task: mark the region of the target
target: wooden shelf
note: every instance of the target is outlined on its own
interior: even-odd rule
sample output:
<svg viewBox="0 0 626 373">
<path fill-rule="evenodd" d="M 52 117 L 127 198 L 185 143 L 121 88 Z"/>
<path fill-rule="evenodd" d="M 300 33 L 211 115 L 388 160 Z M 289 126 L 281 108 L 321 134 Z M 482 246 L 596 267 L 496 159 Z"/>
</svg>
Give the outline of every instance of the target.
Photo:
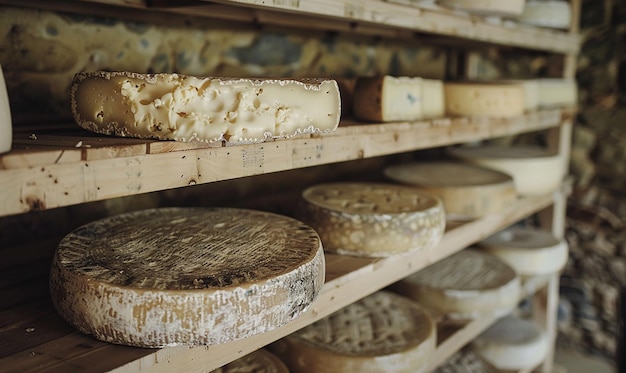
<svg viewBox="0 0 626 373">
<path fill-rule="evenodd" d="M 548 207 L 562 192 L 558 191 L 553 194 L 521 198 L 508 210 L 466 223 L 454 226 L 447 231 L 439 245 L 431 250 L 411 253 L 382 259 L 366 259 L 326 254 L 326 282 L 318 298 L 307 312 L 292 322 L 278 329 L 242 340 L 215 346 L 165 348 L 153 350 L 127 347 L 104 343 L 77 332 L 61 321 L 49 304 L 47 290 L 47 276 L 42 276 L 37 282 L 40 288 L 39 296 L 15 304 L 8 309 L 0 310 L 0 318 L 3 322 L 0 331 L 0 347 L 0 372 L 9 371 L 29 372 L 60 371 L 170 372 L 174 370 L 190 372 L 209 371 L 281 338 L 352 303 L 468 246 L 519 220 Z M 3 271 L 0 280 L 0 296 L 6 299 L 24 291 L 25 277 L 33 276 L 32 272 L 24 270 L 35 265 L 24 255 L 26 259 L 21 265 L 9 264 L 17 272 Z M 465 329 L 463 338 L 469 340 L 488 325 L 488 320 L 482 320 Z M 458 347 L 457 336 L 443 344 L 437 356 L 453 353 Z M 35 252 L 54 252 L 55 240 L 34 248 Z M 21 247 L 14 251 L 23 252 Z"/>
</svg>

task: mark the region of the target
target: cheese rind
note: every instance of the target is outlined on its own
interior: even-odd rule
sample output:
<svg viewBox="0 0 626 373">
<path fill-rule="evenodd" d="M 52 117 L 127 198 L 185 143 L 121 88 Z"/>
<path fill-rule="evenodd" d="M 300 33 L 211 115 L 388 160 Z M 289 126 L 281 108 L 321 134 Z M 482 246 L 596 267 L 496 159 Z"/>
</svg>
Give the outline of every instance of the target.
<svg viewBox="0 0 626 373">
<path fill-rule="evenodd" d="M 384 257 L 415 250 L 424 250 L 434 247 L 441 239 L 445 230 L 445 214 L 441 200 L 436 197 L 422 193 L 410 187 L 379 183 L 347 183 L 330 183 L 315 185 L 303 191 L 301 204 L 298 214 L 300 219 L 313 227 L 319 234 L 326 251 L 342 254 L 366 257 Z"/>
<path fill-rule="evenodd" d="M 391 121 L 414 120 L 423 119 L 422 79 L 417 77 L 396 77 L 385 75 L 387 76 L 367 77 L 359 77 L 356 83 L 353 100 L 353 110 L 356 118 L 369 121 L 380 121 L 387 122 Z"/>
<path fill-rule="evenodd" d="M 560 29 L 569 29 L 572 21 L 572 11 L 570 3 L 568 1 L 558 0 L 543 0 L 539 1 L 533 0 L 527 0 L 522 14 L 516 19 L 520 22 L 536 26 Z"/>
<path fill-rule="evenodd" d="M 289 373 L 289 371 L 285 364 L 278 358 L 266 349 L 259 349 L 249 354 L 210 372 L 211 373 Z"/>
<path fill-rule="evenodd" d="M 53 304 L 63 318 L 83 332 L 108 342 L 145 347 L 158 347 L 180 345 L 206 345 L 222 343 L 268 331 L 285 324 L 301 314 L 315 299 L 324 282 L 324 258 L 319 236 L 312 228 L 294 219 L 259 211 L 234 209 L 165 208 L 140 211 L 115 216 L 87 224 L 70 233 L 61 241 L 53 259 L 50 282 Z"/>
<path fill-rule="evenodd" d="M 522 14 L 526 0 L 509 0 L 505 1 L 497 0 L 437 0 L 442 5 L 456 9 L 465 10 L 474 13 L 486 15 L 495 15 L 516 16 Z"/>
<path fill-rule="evenodd" d="M 209 143 L 225 141 L 230 144 L 257 143 L 276 138 L 287 138 L 303 134 L 332 132 L 337 128 L 341 113 L 341 102 L 338 86 L 334 80 L 312 79 L 293 80 L 285 79 L 258 79 L 199 77 L 174 74 L 143 74 L 124 72 L 91 72 L 76 74 L 71 90 L 71 107 L 76 122 L 85 129 L 109 135 L 189 141 L 196 140 Z"/>
<path fill-rule="evenodd" d="M 525 95 L 526 95 L 523 85 L 519 83 L 509 82 L 477 82 L 448 82 L 444 83 L 445 98 L 446 104 L 446 113 L 453 116 L 469 116 L 510 117 L 523 115 L 526 107 Z"/>
<path fill-rule="evenodd" d="M 0 67 L 0 153 L 2 153 L 10 151 L 12 146 L 12 136 L 13 132 L 12 127 L 12 121 L 10 108 L 8 94 L 6 88 L 4 77 L 1 66 Z"/>
</svg>

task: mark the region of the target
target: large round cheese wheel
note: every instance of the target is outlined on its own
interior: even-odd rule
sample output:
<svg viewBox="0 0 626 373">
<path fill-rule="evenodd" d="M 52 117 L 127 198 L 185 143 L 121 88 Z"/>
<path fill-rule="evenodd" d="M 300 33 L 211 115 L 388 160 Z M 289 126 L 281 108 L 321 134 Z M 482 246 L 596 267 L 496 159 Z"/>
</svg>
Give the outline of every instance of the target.
<svg viewBox="0 0 626 373">
<path fill-rule="evenodd" d="M 496 256 L 515 269 L 518 274 L 525 276 L 530 276 L 545 275 L 558 272 L 564 267 L 568 259 L 568 246 L 565 241 L 556 239 L 551 232 L 535 228 L 526 228 L 516 227 L 499 232 L 478 243 L 478 246 L 489 253 Z"/>
<path fill-rule="evenodd" d="M 430 356 L 434 351 L 436 343 L 436 328 L 433 320 L 427 311 L 404 297 L 385 291 L 380 291 L 350 305 L 323 319 L 318 321 L 275 343 L 272 347 L 273 351 L 286 362 L 291 372 L 298 373 L 312 372 L 321 373 L 351 372 L 390 373 L 417 373 L 427 371 Z"/>
<path fill-rule="evenodd" d="M 507 314 L 516 307 L 519 300 L 521 290 L 520 279 L 512 268 L 495 257 L 475 250 L 467 249 L 450 256 L 411 275 L 393 285 L 394 290 L 433 310 L 434 312 L 452 320 L 469 320 L 484 316 L 497 317 Z"/>
<path fill-rule="evenodd" d="M 474 350 L 487 362 L 500 370 L 525 370 L 534 368 L 546 358 L 549 347 L 549 342 L 547 336 L 540 327 L 531 321 L 512 316 L 506 316 L 495 323 L 473 341 L 471 345 Z"/>
<path fill-rule="evenodd" d="M 238 359 L 215 370 L 211 371 L 211 373 L 289 373 L 287 366 L 280 359 L 270 352 L 265 349 L 260 349 Z"/>
<path fill-rule="evenodd" d="M 570 27 L 572 20 L 572 10 L 569 1 L 561 0 L 527 0 L 522 14 L 517 18 L 520 22 L 536 26 L 560 29 L 567 29 Z"/>
<path fill-rule="evenodd" d="M 539 106 L 544 108 L 576 106 L 578 103 L 578 91 L 577 82 L 573 79 L 549 78 L 544 78 L 542 79 L 538 79 L 539 89 Z"/>
<path fill-rule="evenodd" d="M 470 348 L 463 348 L 450 357 L 447 361 L 437 367 L 432 373 L 498 373 L 498 370 L 488 364 L 474 351 Z"/>
<path fill-rule="evenodd" d="M 218 344 L 262 333 L 283 325 L 300 315 L 315 299 L 324 282 L 324 257 L 319 237 L 312 228 L 292 218 L 253 210 L 218 208 L 165 208 L 145 210 L 119 215 L 90 223 L 75 230 L 61 241 L 53 259 L 50 282 L 53 303 L 61 316 L 80 330 L 108 342 L 147 347 Z"/>
<path fill-rule="evenodd" d="M 448 219 L 457 219 L 474 218 L 501 211 L 512 205 L 516 200 L 516 192 L 513 180 L 510 176 L 503 173 L 472 165 L 456 162 L 439 161 L 435 162 L 407 163 L 389 166 L 384 170 L 384 174 L 389 178 L 397 182 L 414 186 L 419 190 L 440 197 L 443 201 Z"/>
<path fill-rule="evenodd" d="M 442 201 L 436 197 L 418 192 L 413 188 L 394 184 L 346 182 L 320 184 L 307 188 L 302 194 L 302 202 L 299 214 L 301 219 L 313 227 L 319 234 L 326 251 L 367 257 L 383 257 L 415 250 L 427 249 L 435 246 L 442 238 L 445 228 L 445 214 Z"/>
<path fill-rule="evenodd" d="M 522 195 L 537 195 L 552 192 L 560 186 L 564 172 L 564 161 L 558 154 L 550 152 L 538 146 L 524 145 L 507 146 L 499 145 L 485 145 L 483 146 L 469 146 L 449 148 L 449 153 L 453 156 L 472 163 L 508 174 L 512 176 L 518 193 Z"/>
<path fill-rule="evenodd" d="M 442 5 L 456 9 L 463 10 L 478 14 L 489 15 L 495 15 L 516 16 L 521 14 L 524 8 L 525 0 L 508 0 L 504 1 L 500 0 L 437 0 Z"/>
<path fill-rule="evenodd" d="M 447 114 L 454 116 L 477 116 L 500 117 L 512 117 L 522 115 L 526 107 L 525 97 L 526 93 L 522 84 L 513 82 L 446 82 L 444 85 L 444 92 L 446 101 L 445 105 Z"/>
<path fill-rule="evenodd" d="M 8 95 L 5 83 L 4 76 L 0 65 L 0 153 L 7 152 L 11 149 L 12 143 L 12 121 L 9 102 Z"/>
</svg>

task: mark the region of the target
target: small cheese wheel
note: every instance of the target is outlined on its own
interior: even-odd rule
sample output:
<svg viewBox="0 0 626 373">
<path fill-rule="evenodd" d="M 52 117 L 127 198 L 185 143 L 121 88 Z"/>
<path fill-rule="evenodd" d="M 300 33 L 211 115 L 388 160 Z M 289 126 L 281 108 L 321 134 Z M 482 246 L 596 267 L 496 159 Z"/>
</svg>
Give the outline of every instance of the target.
<svg viewBox="0 0 626 373">
<path fill-rule="evenodd" d="M 422 78 L 414 77 L 396 77 L 385 75 L 386 76 L 366 77 L 358 77 L 356 84 L 353 99 L 353 109 L 355 117 L 362 120 L 387 122 L 391 121 L 416 120 L 423 118 Z"/>
<path fill-rule="evenodd" d="M 485 15 L 493 15 L 516 16 L 522 14 L 524 8 L 525 0 L 509 0 L 505 1 L 499 0 L 438 0 L 439 4 L 455 9 L 464 10 L 473 13 Z"/>
<path fill-rule="evenodd" d="M 445 98 L 443 81 L 432 79 L 422 79 L 421 85 L 422 87 L 422 118 L 427 119 L 440 118 L 445 116 Z"/>
<path fill-rule="evenodd" d="M 496 369 L 488 364 L 474 351 L 470 348 L 463 348 L 450 357 L 446 362 L 438 366 L 432 373 L 499 373 Z"/>
<path fill-rule="evenodd" d="M 12 121 L 9 100 L 4 78 L 1 66 L 0 67 L 0 153 L 2 153 L 10 151 L 12 146 Z"/>
<path fill-rule="evenodd" d="M 578 103 L 578 90 L 576 81 L 573 79 L 545 78 L 543 79 L 538 79 L 539 89 L 539 106 L 542 108 L 546 108 L 576 106 Z"/>
<path fill-rule="evenodd" d="M 465 116 L 512 117 L 521 115 L 524 113 L 526 105 L 525 98 L 526 93 L 522 84 L 511 82 L 491 82 L 477 81 L 475 82 L 445 82 L 444 87 L 447 114 L 455 116 Z"/>
<path fill-rule="evenodd" d="M 260 349 L 223 366 L 215 370 L 210 373 L 289 373 L 287 366 L 277 357 L 266 349 Z"/>
<path fill-rule="evenodd" d="M 253 210 L 217 208 L 165 208 L 139 211 L 115 216 L 87 224 L 70 233 L 61 241 L 53 259 L 50 282 L 53 304 L 62 317 L 81 331 L 108 342 L 145 347 L 157 347 L 181 345 L 212 345 L 247 337 L 280 327 L 300 315 L 315 299 L 324 282 L 324 256 L 319 237 L 312 228 L 292 218 Z"/>
<path fill-rule="evenodd" d="M 460 219 L 475 218 L 502 211 L 512 205 L 516 200 L 517 196 L 513 180 L 510 176 L 503 173 L 472 165 L 455 162 L 438 161 L 434 162 L 411 163 L 388 166 L 384 171 L 385 176 L 394 181 L 413 186 L 419 190 L 442 198 L 448 219 Z"/>
<path fill-rule="evenodd" d="M 483 146 L 469 146 L 449 148 L 449 154 L 455 157 L 480 166 L 503 172 L 513 177 L 518 194 L 523 195 L 538 195 L 553 192 L 560 186 L 564 172 L 564 161 L 558 154 L 550 152 L 538 146 L 526 145 L 505 146 L 501 145 L 485 145 Z"/>
<path fill-rule="evenodd" d="M 512 316 L 506 316 L 499 320 L 480 335 L 471 343 L 471 348 L 477 352 L 485 361 L 500 370 L 522 370 L 533 369 L 546 358 L 549 348 L 549 341 L 545 332 L 537 325 L 531 321 Z"/>
<path fill-rule="evenodd" d="M 411 373 L 427 372 L 429 359 L 435 349 L 436 341 L 436 324 L 427 311 L 410 300 L 387 291 L 379 291 L 348 306 L 323 319 L 318 321 L 283 339 L 272 345 L 272 350 L 287 363 L 290 370 L 295 373 L 313 372 L 320 373 L 352 372 Z"/>
<path fill-rule="evenodd" d="M 516 227 L 501 231 L 479 242 L 477 245 L 485 251 L 496 256 L 516 270 L 519 275 L 526 276 L 535 276 L 546 275 L 558 272 L 564 267 L 568 259 L 568 246 L 565 241 L 556 239 L 552 233 L 547 231 L 535 228 L 526 228 Z"/>
<path fill-rule="evenodd" d="M 445 214 L 442 201 L 436 197 L 419 192 L 410 187 L 380 183 L 330 183 L 315 185 L 303 191 L 299 218 L 313 227 L 319 234 L 326 251 L 342 254 L 366 257 L 384 257 L 405 252 L 432 248 L 440 241 L 445 230 Z"/>
<path fill-rule="evenodd" d="M 569 29 L 572 21 L 572 11 L 570 3 L 568 1 L 560 0 L 543 0 L 539 1 L 535 0 L 527 0 L 522 14 L 516 19 L 522 23 L 543 27 L 561 29 Z"/>
<path fill-rule="evenodd" d="M 450 256 L 415 273 L 393 285 L 393 289 L 401 294 L 410 298 L 451 320 L 469 320 L 484 316 L 499 317 L 507 314 L 517 306 L 521 291 L 520 279 L 512 268 L 495 257 L 475 250 L 467 249 Z"/>
</svg>

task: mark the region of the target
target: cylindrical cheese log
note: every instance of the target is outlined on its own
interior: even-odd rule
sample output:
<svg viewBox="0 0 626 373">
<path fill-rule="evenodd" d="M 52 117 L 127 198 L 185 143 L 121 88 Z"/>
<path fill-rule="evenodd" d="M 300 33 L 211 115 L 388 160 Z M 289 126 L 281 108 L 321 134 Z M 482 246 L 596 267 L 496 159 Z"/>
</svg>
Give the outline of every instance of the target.
<svg viewBox="0 0 626 373">
<path fill-rule="evenodd" d="M 476 116 L 499 117 L 512 117 L 521 115 L 524 113 L 526 106 L 525 98 L 526 94 L 522 84 L 513 82 L 480 82 L 446 82 L 444 86 L 447 114 L 454 116 Z"/>
<path fill-rule="evenodd" d="M 342 254 L 367 257 L 384 257 L 409 251 L 433 248 L 441 239 L 445 230 L 445 215 L 443 204 L 439 198 L 419 192 L 410 187 L 380 183 L 352 183 L 348 182 L 319 184 L 306 189 L 302 194 L 302 201 L 299 213 L 299 218 L 313 227 L 319 234 L 326 251 Z"/>
<path fill-rule="evenodd" d="M 448 219 L 460 219 L 475 218 L 502 211 L 510 206 L 515 202 L 517 197 L 514 183 L 510 176 L 500 172 L 472 165 L 456 162 L 438 161 L 436 162 L 419 162 L 393 165 L 386 168 L 384 173 L 388 178 L 397 182 L 413 186 L 419 190 L 440 197 L 443 202 Z"/>
<path fill-rule="evenodd" d="M 568 244 L 563 240 L 557 240 L 551 232 L 535 228 L 526 228 L 517 227 L 504 230 L 478 243 L 478 244 L 484 251 L 496 256 L 516 270 L 519 275 L 528 276 L 546 275 L 558 272 L 564 267 L 568 259 Z"/>
<path fill-rule="evenodd" d="M 291 372 L 298 373 L 326 373 L 349 372 L 392 373 L 418 373 L 427 371 L 429 358 L 434 351 L 436 343 L 436 329 L 434 321 L 426 310 L 404 297 L 385 291 L 379 291 L 344 308 L 329 316 L 310 325 L 272 345 L 272 350 L 286 362 Z"/>
<path fill-rule="evenodd" d="M 539 1 L 535 0 L 527 0 L 522 14 L 517 18 L 520 22 L 536 26 L 560 29 L 569 29 L 572 21 L 572 10 L 569 1 L 561 0 L 543 0 Z"/>
<path fill-rule="evenodd" d="M 542 79 L 538 79 L 539 91 L 539 106 L 543 108 L 564 107 L 575 107 L 578 103 L 578 91 L 577 82 L 573 79 L 547 78 Z"/>
<path fill-rule="evenodd" d="M 385 122 L 407 120 L 416 120 L 423 119 L 422 79 L 417 77 L 396 77 L 388 76 L 364 77 L 358 77 L 356 84 L 353 99 L 353 109 L 355 118 L 370 121 L 381 121 Z"/>
<path fill-rule="evenodd" d="M 289 373 L 287 366 L 277 357 L 266 349 L 260 349 L 251 353 L 228 364 L 210 372 L 211 373 Z"/>
<path fill-rule="evenodd" d="M 212 345 L 247 337 L 280 327 L 300 315 L 315 299 L 324 282 L 324 255 L 319 236 L 312 228 L 292 218 L 253 210 L 218 208 L 165 208 L 139 211 L 115 216 L 87 224 L 70 233 L 61 241 L 53 259 L 50 281 L 53 304 L 62 317 L 81 331 L 104 341 L 143 347 L 156 347 L 180 345 Z"/>
<path fill-rule="evenodd" d="M 507 314 L 516 307 L 519 300 L 521 290 L 520 279 L 512 268 L 495 257 L 475 250 L 466 249 L 444 259 L 423 269 L 393 285 L 394 290 L 433 310 L 435 314 L 440 314 L 451 320 L 469 320 L 484 316 L 499 317 Z"/>
<path fill-rule="evenodd" d="M 260 142 L 273 138 L 287 138 L 302 134 L 335 131 L 340 119 L 341 104 L 339 91 L 336 81 L 317 79 L 260 79 L 197 77 L 174 74 L 142 74 L 126 72 L 100 72 L 77 73 L 71 89 L 71 107 L 75 120 L 81 127 L 99 133 L 112 135 L 145 138 L 168 139 L 182 141 L 225 142 L 235 144 Z"/>
<path fill-rule="evenodd" d="M 456 9 L 465 10 L 473 13 L 485 15 L 495 15 L 516 16 L 521 14 L 524 8 L 525 0 L 508 0 L 504 1 L 500 0 L 437 0 L 442 5 Z"/>
<path fill-rule="evenodd" d="M 455 157 L 474 164 L 503 172 L 513 177 L 518 195 L 536 195 L 554 192 L 561 184 L 564 171 L 564 161 L 558 154 L 550 152 L 538 146 L 526 145 L 505 146 L 499 145 L 485 145 L 483 146 L 469 146 L 448 148 L 449 154 Z"/>
<path fill-rule="evenodd" d="M 4 76 L 0 65 L 0 153 L 8 152 L 12 146 L 12 121 L 10 108 L 8 95 L 5 83 Z"/>
</svg>

